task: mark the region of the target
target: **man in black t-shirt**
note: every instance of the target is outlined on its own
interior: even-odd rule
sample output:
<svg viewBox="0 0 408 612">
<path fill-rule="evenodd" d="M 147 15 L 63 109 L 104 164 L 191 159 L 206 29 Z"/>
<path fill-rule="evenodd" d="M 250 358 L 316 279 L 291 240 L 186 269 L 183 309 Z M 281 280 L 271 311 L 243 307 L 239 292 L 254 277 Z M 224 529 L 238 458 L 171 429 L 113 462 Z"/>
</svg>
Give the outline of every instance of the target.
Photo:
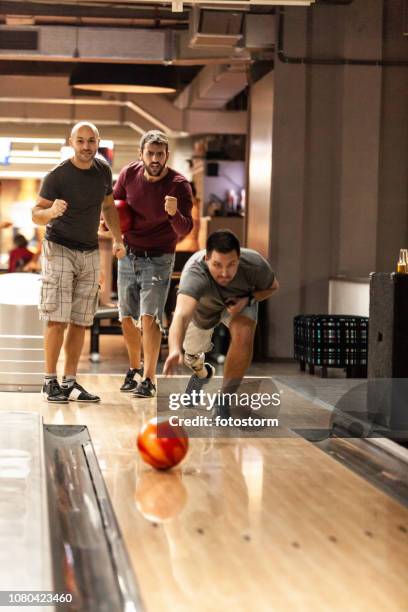
<svg viewBox="0 0 408 612">
<path fill-rule="evenodd" d="M 118 260 L 126 254 L 122 241 L 118 215 L 113 201 L 111 169 L 105 161 L 95 157 L 99 146 L 99 136 L 97 128 L 90 122 L 80 122 L 73 127 L 69 141 L 74 151 L 73 157 L 64 161 L 48 173 L 43 180 L 37 202 L 32 213 L 33 220 L 37 225 L 47 225 L 42 254 L 42 283 L 39 310 L 41 319 L 46 321 L 45 346 L 46 374 L 42 391 L 44 399 L 53 403 L 65 403 L 71 400 L 96 403 L 101 398 L 88 392 L 76 382 L 77 368 L 84 340 L 85 328 L 92 324 L 97 305 L 100 266 L 97 234 L 101 211 L 114 237 L 113 251 Z M 59 356 L 63 343 L 65 352 L 64 376 L 61 387 L 58 382 L 56 370 Z M 64 341 L 64 333 L 67 326 L 68 330 Z"/>
</svg>

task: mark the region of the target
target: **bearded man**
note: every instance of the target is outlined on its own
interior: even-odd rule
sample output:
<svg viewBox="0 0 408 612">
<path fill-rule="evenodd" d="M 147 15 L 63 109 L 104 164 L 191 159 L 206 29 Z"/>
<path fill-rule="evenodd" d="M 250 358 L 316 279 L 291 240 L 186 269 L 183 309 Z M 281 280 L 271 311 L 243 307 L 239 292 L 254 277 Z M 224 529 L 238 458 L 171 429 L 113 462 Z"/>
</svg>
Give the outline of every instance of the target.
<svg viewBox="0 0 408 612">
<path fill-rule="evenodd" d="M 131 228 L 123 235 L 127 254 L 118 263 L 118 281 L 119 313 L 129 358 L 129 367 L 120 390 L 124 392 L 130 392 L 136 397 L 148 398 L 156 396 L 156 369 L 160 350 L 162 327 L 162 318 L 174 264 L 174 253 L 177 242 L 191 231 L 193 224 L 191 213 L 192 205 L 192 192 L 189 182 L 184 176 L 167 166 L 169 155 L 169 143 L 165 134 L 155 129 L 143 135 L 140 142 L 139 161 L 130 163 L 121 171 L 114 189 L 114 199 L 125 200 L 134 213 Z M 144 368 L 141 367 L 141 348 L 143 342 Z"/>
</svg>

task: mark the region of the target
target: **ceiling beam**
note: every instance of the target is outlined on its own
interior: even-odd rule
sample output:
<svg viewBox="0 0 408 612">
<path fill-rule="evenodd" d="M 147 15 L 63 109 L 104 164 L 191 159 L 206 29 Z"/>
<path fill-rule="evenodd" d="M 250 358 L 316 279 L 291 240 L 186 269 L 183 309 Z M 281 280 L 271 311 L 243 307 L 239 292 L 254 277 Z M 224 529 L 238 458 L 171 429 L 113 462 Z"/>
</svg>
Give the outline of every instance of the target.
<svg viewBox="0 0 408 612">
<path fill-rule="evenodd" d="M 34 77 L 0 76 L 0 116 L 16 120 L 36 120 L 49 118 L 56 121 L 60 118 L 62 122 L 71 121 L 71 123 L 84 119 L 99 121 L 127 122 L 134 125 L 134 130 L 140 133 L 152 128 L 161 129 L 173 137 L 180 137 L 196 134 L 218 134 L 222 133 L 239 134 L 246 134 L 246 112 L 180 109 L 176 108 L 173 103 L 163 96 L 153 95 L 125 96 L 104 95 L 97 98 L 80 96 L 72 96 L 66 77 Z"/>
<path fill-rule="evenodd" d="M 153 8 L 147 7 L 142 5 L 132 4 L 125 6 L 116 6 L 111 3 L 105 4 L 101 3 L 95 6 L 88 3 L 84 4 L 78 3 L 73 4 L 36 2 L 24 2 L 9 0 L 0 0 L 0 14 L 7 15 L 53 16 L 58 17 L 64 16 L 69 17 L 131 19 L 170 20 L 177 21 L 188 21 L 189 12 L 187 10 L 180 13 L 174 13 L 168 8 L 163 6 L 157 5 Z"/>
</svg>

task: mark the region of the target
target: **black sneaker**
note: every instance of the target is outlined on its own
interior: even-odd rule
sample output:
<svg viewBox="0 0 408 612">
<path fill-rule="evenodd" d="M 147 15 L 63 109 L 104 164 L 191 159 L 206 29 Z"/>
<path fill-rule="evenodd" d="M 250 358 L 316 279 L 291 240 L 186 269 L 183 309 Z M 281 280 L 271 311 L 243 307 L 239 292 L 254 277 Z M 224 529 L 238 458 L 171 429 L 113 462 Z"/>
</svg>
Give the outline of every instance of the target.
<svg viewBox="0 0 408 612">
<path fill-rule="evenodd" d="M 135 391 L 131 394 L 136 397 L 148 398 L 152 398 L 156 396 L 156 387 L 149 378 L 145 378 L 147 379 L 140 381 L 137 386 Z"/>
<path fill-rule="evenodd" d="M 51 379 L 43 385 L 41 392 L 43 399 L 51 403 L 68 403 L 68 400 L 57 380 L 58 379 Z"/>
<path fill-rule="evenodd" d="M 66 388 L 62 388 L 62 391 L 67 399 L 67 400 L 71 401 L 86 402 L 100 402 L 100 397 L 89 393 L 81 386 L 76 382 L 71 386 Z"/>
<path fill-rule="evenodd" d="M 213 408 L 211 416 L 215 419 L 217 417 L 218 417 L 222 419 L 227 419 L 231 416 L 230 407 L 228 402 L 223 403 L 215 404 Z"/>
<path fill-rule="evenodd" d="M 215 368 L 208 363 L 204 363 L 207 370 L 207 378 L 201 378 L 194 374 L 190 377 L 184 393 L 190 396 L 190 404 L 183 404 L 186 406 L 194 406 L 193 402 L 192 393 L 193 391 L 200 392 L 203 387 L 207 384 L 213 376 L 215 372 Z"/>
<path fill-rule="evenodd" d="M 143 375 L 143 368 L 138 369 L 129 369 L 126 374 L 124 381 L 121 387 L 120 386 L 120 391 L 125 392 L 130 392 L 134 390 L 142 379 Z"/>
</svg>

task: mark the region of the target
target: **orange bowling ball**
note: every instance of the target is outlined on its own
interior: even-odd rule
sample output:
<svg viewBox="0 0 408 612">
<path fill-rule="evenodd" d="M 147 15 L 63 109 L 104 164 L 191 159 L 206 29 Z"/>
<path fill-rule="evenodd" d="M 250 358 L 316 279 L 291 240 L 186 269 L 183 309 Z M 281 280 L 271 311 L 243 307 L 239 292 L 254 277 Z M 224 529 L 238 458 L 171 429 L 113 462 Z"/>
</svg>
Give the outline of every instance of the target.
<svg viewBox="0 0 408 612">
<path fill-rule="evenodd" d="M 142 428 L 137 438 L 137 446 L 140 454 L 143 460 L 150 465 L 159 470 L 165 470 L 173 467 L 180 463 L 187 453 L 189 444 L 187 435 L 184 429 L 180 426 L 170 424 L 169 420 L 153 418 L 146 423 Z"/>
</svg>

